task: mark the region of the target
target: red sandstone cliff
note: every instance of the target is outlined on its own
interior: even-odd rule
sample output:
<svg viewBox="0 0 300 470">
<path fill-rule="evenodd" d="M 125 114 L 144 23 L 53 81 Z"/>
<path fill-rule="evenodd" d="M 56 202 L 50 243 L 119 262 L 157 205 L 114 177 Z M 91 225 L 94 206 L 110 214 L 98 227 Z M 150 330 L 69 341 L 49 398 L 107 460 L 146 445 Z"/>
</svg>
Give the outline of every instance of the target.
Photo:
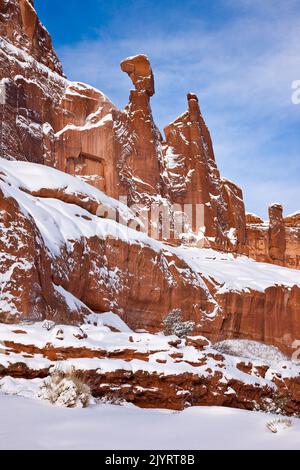
<svg viewBox="0 0 300 470">
<path fill-rule="evenodd" d="M 249 254 L 255 259 L 298 268 L 299 236 L 296 223 L 280 229 L 275 214 L 265 239 L 263 229 L 246 222 L 242 191 L 233 183 L 221 178 L 215 160 L 211 138 L 200 111 L 197 96 L 188 94 L 188 111 L 165 128 L 165 140 L 153 122 L 150 100 L 155 91 L 153 73 L 148 58 L 142 55 L 126 59 L 121 64 L 122 70 L 128 74 L 135 88 L 130 92 L 129 103 L 124 111 L 119 111 L 102 93 L 87 85 L 66 80 L 62 74 L 62 68 L 52 47 L 50 36 L 38 20 L 31 1 L 6 0 L 1 3 L 1 20 L 0 77 L 6 89 L 6 102 L 2 110 L 1 157 L 32 161 L 49 165 L 78 176 L 115 198 L 127 196 L 129 204 L 138 203 L 149 209 L 152 203 L 159 201 L 173 214 L 173 204 L 180 208 L 185 204 L 203 204 L 204 210 L 205 233 L 198 235 L 195 219 L 190 223 L 195 243 L 234 252 Z M 190 236 L 182 238 L 191 241 Z"/>
<path fill-rule="evenodd" d="M 46 66 L 52 71 L 57 73 L 63 76 L 62 66 L 52 46 L 51 38 L 48 32 L 41 23 L 38 18 L 34 7 L 33 0 L 1 0 L 0 5 L 0 36 L 12 45 L 27 53 L 38 62 Z"/>
<path fill-rule="evenodd" d="M 202 204 L 204 208 L 204 215 L 206 244 L 214 247 L 232 251 L 242 252 L 246 241 L 245 222 L 245 211 L 242 192 L 237 186 L 221 178 L 215 159 L 211 137 L 200 111 L 197 96 L 192 94 L 188 94 L 188 111 L 179 117 L 171 124 L 165 128 L 166 142 L 164 146 L 164 181 L 173 203 L 188 204 Z"/>
</svg>

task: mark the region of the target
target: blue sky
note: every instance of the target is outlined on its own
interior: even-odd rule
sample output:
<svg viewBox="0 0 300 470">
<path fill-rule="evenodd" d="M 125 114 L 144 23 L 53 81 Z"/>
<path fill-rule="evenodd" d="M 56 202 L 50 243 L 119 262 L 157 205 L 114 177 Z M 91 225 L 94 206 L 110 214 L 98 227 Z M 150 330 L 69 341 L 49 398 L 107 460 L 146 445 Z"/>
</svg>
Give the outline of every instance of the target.
<svg viewBox="0 0 300 470">
<path fill-rule="evenodd" d="M 186 93 L 190 91 L 198 94 L 202 111 L 212 135 L 218 164 L 223 175 L 239 184 L 243 189 L 247 210 L 265 216 L 268 204 L 272 202 L 284 203 L 286 214 L 300 210 L 300 105 L 291 104 L 292 82 L 300 79 L 300 0 L 148 0 L 64 0 L 35 0 L 35 6 L 43 22 L 51 34 L 56 48 L 69 78 L 90 83 L 105 93 L 120 109 L 126 105 L 131 85 L 127 76 L 120 71 L 119 64 L 124 57 L 145 52 L 150 58 L 155 75 L 156 93 L 152 100 L 154 118 L 161 130 L 186 109 Z"/>
</svg>

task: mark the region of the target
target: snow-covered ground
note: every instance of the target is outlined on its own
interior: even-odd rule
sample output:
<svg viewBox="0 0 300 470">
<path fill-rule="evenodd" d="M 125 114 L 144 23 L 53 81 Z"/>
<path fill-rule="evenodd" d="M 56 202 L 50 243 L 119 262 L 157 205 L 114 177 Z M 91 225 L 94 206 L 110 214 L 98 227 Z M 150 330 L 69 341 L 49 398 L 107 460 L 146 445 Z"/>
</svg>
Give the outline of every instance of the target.
<svg viewBox="0 0 300 470">
<path fill-rule="evenodd" d="M 300 449 L 300 419 L 292 419 L 293 426 L 274 434 L 265 427 L 274 416 L 261 413 L 218 407 L 192 407 L 181 412 L 140 409 L 132 405 L 121 406 L 105 404 L 95 405 L 85 409 L 73 409 L 59 408 L 31 399 L 13 396 L 0 395 L 0 449 L 151 449 L 187 449 L 191 450 L 212 449 Z"/>
</svg>

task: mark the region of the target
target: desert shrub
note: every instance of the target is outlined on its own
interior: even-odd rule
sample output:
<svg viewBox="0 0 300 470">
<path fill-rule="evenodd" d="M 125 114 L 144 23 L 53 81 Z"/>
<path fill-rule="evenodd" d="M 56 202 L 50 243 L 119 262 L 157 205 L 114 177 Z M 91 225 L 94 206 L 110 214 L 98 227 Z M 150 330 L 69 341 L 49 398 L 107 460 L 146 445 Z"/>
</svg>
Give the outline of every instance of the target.
<svg viewBox="0 0 300 470">
<path fill-rule="evenodd" d="M 288 418 L 279 418 L 275 419 L 266 423 L 266 425 L 267 429 L 271 431 L 272 433 L 276 433 L 280 430 L 287 429 L 291 427 L 292 427 L 292 420 Z"/>
<path fill-rule="evenodd" d="M 1 341 L 0 342 L 0 354 L 6 354 L 7 350 L 6 351 L 5 343 Z"/>
<path fill-rule="evenodd" d="M 182 321 L 181 314 L 181 309 L 173 309 L 167 316 L 163 322 L 164 324 L 164 335 L 175 335 L 181 338 L 186 336 L 194 330 L 195 324 L 193 321 Z"/>
<path fill-rule="evenodd" d="M 85 408 L 89 405 L 92 399 L 91 391 L 89 387 L 76 372 L 73 367 L 71 370 L 67 372 L 56 370 L 44 380 L 40 388 L 39 395 L 38 393 L 39 398 L 49 401 L 52 405 L 68 407 L 68 408 L 79 407 Z"/>
</svg>

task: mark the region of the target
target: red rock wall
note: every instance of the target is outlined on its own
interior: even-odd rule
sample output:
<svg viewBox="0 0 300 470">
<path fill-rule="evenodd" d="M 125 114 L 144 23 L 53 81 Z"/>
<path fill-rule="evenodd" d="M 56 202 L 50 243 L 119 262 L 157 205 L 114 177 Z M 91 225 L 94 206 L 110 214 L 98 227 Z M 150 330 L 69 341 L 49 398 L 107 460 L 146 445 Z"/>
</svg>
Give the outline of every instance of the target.
<svg viewBox="0 0 300 470">
<path fill-rule="evenodd" d="M 295 340 L 300 337 L 300 325 L 299 321 L 300 311 L 300 289 L 295 286 L 291 288 L 280 286 L 273 286 L 262 292 L 252 290 L 240 292 L 231 291 L 215 297 L 220 306 L 219 313 L 213 322 L 209 321 L 203 321 L 202 326 L 202 333 L 214 341 L 219 341 L 225 339 L 244 339 L 253 340 L 269 344 L 275 345 L 285 353 L 289 355 L 294 351 L 292 345 Z"/>
<path fill-rule="evenodd" d="M 242 191 L 233 183 L 221 178 L 215 160 L 211 138 L 200 111 L 197 96 L 188 94 L 188 110 L 165 129 L 165 143 L 152 118 L 150 99 L 154 92 L 154 77 L 148 58 L 142 54 L 125 60 L 121 64 L 121 69 L 128 74 L 132 81 L 135 89 L 131 91 L 128 106 L 121 112 L 102 94 L 93 88 L 83 84 L 68 82 L 62 75 L 62 67 L 53 49 L 50 36 L 38 19 L 32 4 L 29 0 L 3 0 L 0 4 L 1 17 L 0 80 L 5 81 L 6 101 L 1 110 L 1 157 L 32 161 L 49 165 L 78 176 L 114 197 L 127 196 L 129 204 L 139 203 L 147 207 L 159 199 L 169 208 L 174 204 L 204 204 L 204 221 L 206 227 L 204 245 L 235 252 L 248 254 L 255 259 L 299 268 L 299 224 L 293 218 L 284 226 L 280 210 L 274 206 L 270 214 L 270 227 L 266 229 L 261 223 L 248 223 L 246 232 L 245 210 Z M 192 230 L 196 230 L 194 219 Z"/>
<path fill-rule="evenodd" d="M 169 206 L 175 203 L 205 204 L 206 243 L 238 251 L 244 240 L 232 242 L 233 228 L 237 230 L 238 238 L 243 230 L 238 224 L 243 224 L 244 208 L 236 196 L 231 197 L 220 177 L 215 161 L 210 135 L 199 110 L 197 99 L 194 95 L 189 95 L 189 112 L 166 129 L 166 144 L 154 123 L 149 99 L 154 93 L 154 77 L 148 58 L 142 54 L 122 61 L 120 68 L 130 76 L 135 89 L 131 91 L 128 105 L 124 111 L 118 111 L 106 97 L 91 87 L 81 84 L 68 82 L 62 75 L 62 67 L 52 47 L 50 36 L 39 21 L 32 5 L 28 0 L 9 0 L 1 2 L 1 66 L 0 79 L 5 81 L 7 99 L 2 111 L 1 124 L 3 128 L 1 147 L 3 157 L 47 164 L 81 177 L 113 197 L 127 196 L 129 203 L 139 203 L 149 207 L 153 201 L 162 200 Z M 167 154 L 170 147 L 178 154 L 182 164 L 173 172 L 169 171 Z"/>
</svg>

